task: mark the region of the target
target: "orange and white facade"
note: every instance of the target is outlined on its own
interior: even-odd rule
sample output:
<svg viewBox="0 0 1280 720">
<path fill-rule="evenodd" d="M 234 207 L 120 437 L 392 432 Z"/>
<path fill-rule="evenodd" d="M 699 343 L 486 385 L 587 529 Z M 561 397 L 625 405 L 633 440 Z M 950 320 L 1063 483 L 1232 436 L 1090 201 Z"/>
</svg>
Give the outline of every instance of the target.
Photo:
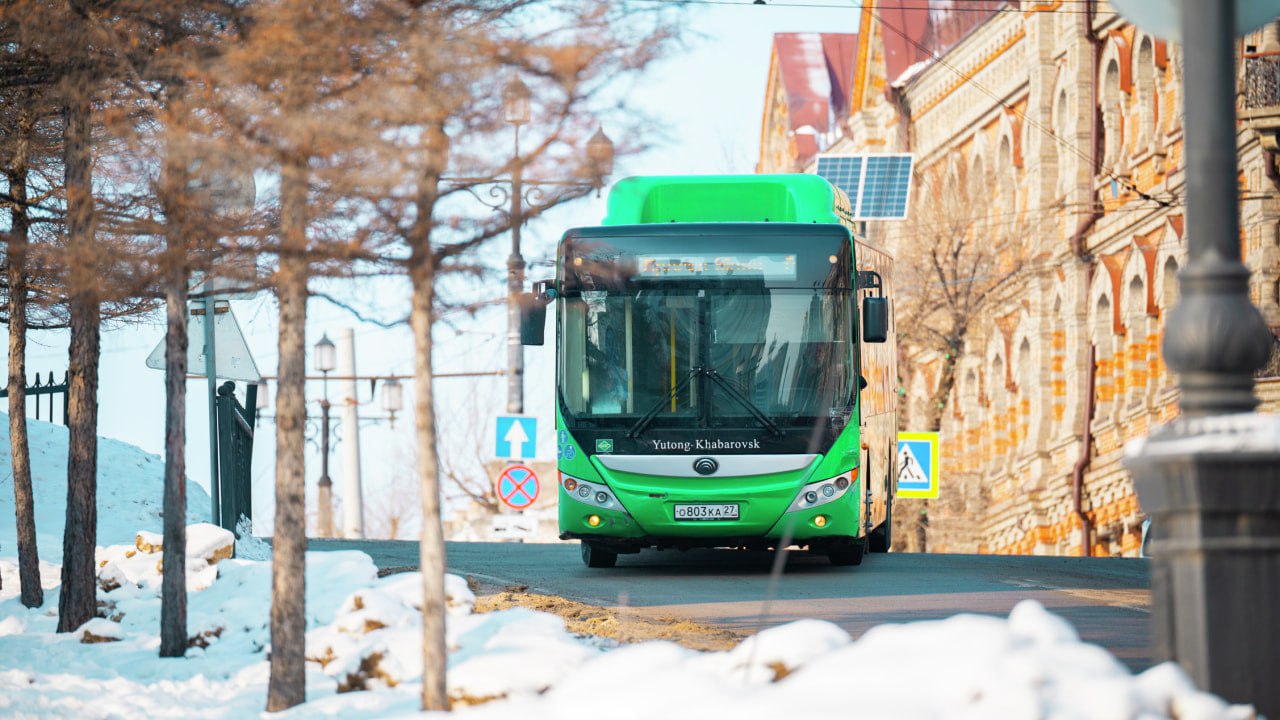
<svg viewBox="0 0 1280 720">
<path fill-rule="evenodd" d="M 1178 414 L 1176 380 L 1161 362 L 1159 348 L 1167 314 L 1177 298 L 1176 275 L 1187 256 L 1183 154 L 1181 57 L 1179 49 L 1127 24 L 1104 3 L 965 0 L 868 0 L 862 6 L 847 119 L 829 152 L 911 152 L 917 157 L 912 204 L 936 203 L 944 193 L 968 198 L 966 222 L 982 237 L 1018 237 L 1023 259 L 1009 275 L 1007 299 L 987 310 L 967 336 L 942 424 L 942 500 L 929 506 L 930 551 L 1080 555 L 1084 541 L 1073 492 L 1073 470 L 1084 469 L 1080 508 L 1094 530 L 1088 541 L 1093 555 L 1137 555 L 1143 516 L 1122 458 L 1124 444 Z M 1252 271 L 1251 297 L 1273 329 L 1280 327 L 1280 169 L 1253 129 L 1242 122 L 1238 136 L 1243 257 Z M 901 349 L 914 371 L 902 380 L 908 417 L 919 418 L 940 374 L 941 358 L 907 339 Z M 867 234 L 884 239 L 902 262 L 911 224 L 873 223 Z M 1258 383 L 1264 411 L 1280 411 L 1280 384 L 1266 379 Z M 1273 28 L 1241 40 L 1242 55 L 1276 44 Z M 1086 419 L 1091 377 L 1094 414 Z"/>
</svg>

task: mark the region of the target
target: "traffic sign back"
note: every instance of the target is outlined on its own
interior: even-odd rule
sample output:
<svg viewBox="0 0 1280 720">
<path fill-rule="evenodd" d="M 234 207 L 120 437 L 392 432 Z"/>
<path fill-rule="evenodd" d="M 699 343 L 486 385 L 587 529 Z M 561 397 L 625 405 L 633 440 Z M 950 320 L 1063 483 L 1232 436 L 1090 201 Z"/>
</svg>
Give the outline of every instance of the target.
<svg viewBox="0 0 1280 720">
<path fill-rule="evenodd" d="M 531 506 L 539 496 L 540 490 L 539 481 L 535 473 L 526 466 L 517 464 L 506 467 L 496 480 L 496 492 L 499 499 L 508 506 L 517 510 L 522 510 Z"/>
</svg>

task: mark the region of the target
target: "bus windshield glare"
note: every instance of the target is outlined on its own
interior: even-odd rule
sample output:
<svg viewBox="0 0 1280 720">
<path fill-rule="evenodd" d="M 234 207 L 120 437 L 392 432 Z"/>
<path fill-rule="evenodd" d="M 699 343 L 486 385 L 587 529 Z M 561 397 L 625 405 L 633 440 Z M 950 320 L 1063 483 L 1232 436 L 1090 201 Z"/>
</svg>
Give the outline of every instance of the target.
<svg viewBox="0 0 1280 720">
<path fill-rule="evenodd" d="M 650 426 L 669 428 L 806 428 L 848 411 L 853 399 L 853 359 L 850 276 L 851 260 L 847 236 L 824 231 L 817 237 L 699 238 L 694 252 L 689 239 L 675 237 L 597 238 L 565 244 L 560 343 L 562 403 L 571 424 L 628 429 L 638 433 Z"/>
</svg>

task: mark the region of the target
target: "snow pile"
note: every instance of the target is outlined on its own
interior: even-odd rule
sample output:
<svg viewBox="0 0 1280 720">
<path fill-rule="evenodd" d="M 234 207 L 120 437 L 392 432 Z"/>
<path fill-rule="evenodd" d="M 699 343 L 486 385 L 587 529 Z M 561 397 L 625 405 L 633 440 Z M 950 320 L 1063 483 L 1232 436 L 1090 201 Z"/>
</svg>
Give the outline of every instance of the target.
<svg viewBox="0 0 1280 720">
<path fill-rule="evenodd" d="M 614 648 L 596 638 L 573 636 L 558 616 L 519 608 L 476 615 L 474 597 L 461 578 L 447 575 L 446 641 L 449 655 L 448 692 L 456 712 L 470 718 L 547 720 L 608 714 L 614 720 L 705 716 L 736 718 L 833 717 L 855 706 L 867 717 L 920 718 L 1038 718 L 1047 717 L 1232 720 L 1253 718 L 1252 710 L 1198 691 L 1176 665 L 1165 664 L 1134 676 L 1103 649 L 1080 641 L 1073 627 L 1032 600 L 1019 604 L 1007 619 L 962 614 L 945 620 L 875 627 L 855 643 L 839 626 L 809 619 L 763 631 L 728 652 L 701 653 L 662 640 Z M 158 658 L 159 584 L 157 537 L 139 533 L 133 545 L 99 549 L 100 615 L 74 633 L 56 634 L 56 578 L 43 609 L 28 610 L 18 603 L 15 562 L 0 560 L 5 584 L 0 596 L 0 716 L 151 717 L 241 717 L 262 712 L 267 692 L 271 564 L 225 557 L 230 535 L 216 527 L 191 527 L 188 588 L 190 646 L 184 659 Z M 347 551 L 307 553 L 306 639 L 308 703 L 291 714 L 300 716 L 363 717 L 414 713 L 420 698 L 422 577 L 417 572 L 380 578 L 367 554 Z"/>
<path fill-rule="evenodd" d="M 163 537 L 156 533 L 141 531 L 136 534 L 134 546 L 119 546 L 99 547 L 96 552 L 98 586 L 106 594 L 126 584 L 159 592 L 161 584 Z M 229 531 L 207 522 L 188 526 L 186 542 L 186 583 L 188 591 L 204 590 L 210 586 L 217 577 L 216 563 L 232 557 L 236 543 L 235 536 Z"/>
<path fill-rule="evenodd" d="M 97 544 L 102 545 L 132 543 L 138 530 L 158 532 L 163 528 L 162 511 L 164 459 L 121 441 L 98 437 Z M 28 419 L 28 429 L 38 550 L 42 561 L 61 563 L 66 499 L 68 435 L 64 426 Z M 0 414 L 0 476 L 0 558 L 17 556 L 12 465 L 7 414 Z M 210 500 L 207 491 L 188 479 L 187 486 L 188 511 L 185 521 L 189 524 L 208 519 Z"/>
</svg>

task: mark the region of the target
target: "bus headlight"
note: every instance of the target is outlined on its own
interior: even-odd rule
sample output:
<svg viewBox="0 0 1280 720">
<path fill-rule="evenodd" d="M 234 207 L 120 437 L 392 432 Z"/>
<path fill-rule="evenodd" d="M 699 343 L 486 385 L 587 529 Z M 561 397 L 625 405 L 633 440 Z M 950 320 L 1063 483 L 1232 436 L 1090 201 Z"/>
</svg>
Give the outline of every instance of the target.
<svg viewBox="0 0 1280 720">
<path fill-rule="evenodd" d="M 586 505 L 625 513 L 625 509 L 621 505 L 610 489 L 605 485 L 564 476 L 561 484 L 567 492 L 567 497 Z"/>
<path fill-rule="evenodd" d="M 807 484 L 801 488 L 787 512 L 792 512 L 806 510 L 835 501 L 849 492 L 857 473 L 856 469 L 838 476 Z"/>
</svg>

